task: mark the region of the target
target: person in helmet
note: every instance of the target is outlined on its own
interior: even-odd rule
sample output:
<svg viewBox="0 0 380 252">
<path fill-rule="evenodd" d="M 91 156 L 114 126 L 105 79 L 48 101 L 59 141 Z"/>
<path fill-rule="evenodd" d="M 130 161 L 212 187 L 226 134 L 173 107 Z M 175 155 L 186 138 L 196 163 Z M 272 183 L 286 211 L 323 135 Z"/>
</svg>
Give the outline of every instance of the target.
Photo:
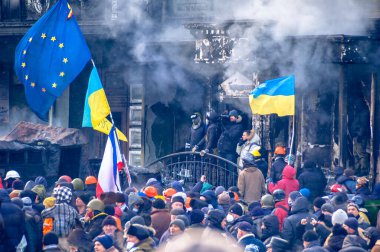
<svg viewBox="0 0 380 252">
<path fill-rule="evenodd" d="M 282 176 L 282 172 L 285 167 L 287 164 L 285 161 L 286 150 L 285 147 L 281 146 L 279 146 L 275 148 L 274 155 L 274 160 L 272 163 L 270 174 L 270 180 L 274 183 L 276 183 L 281 180 Z"/>
<path fill-rule="evenodd" d="M 96 191 L 97 181 L 96 177 L 92 176 L 87 176 L 85 180 L 85 191 L 93 197 L 96 197 Z"/>
<path fill-rule="evenodd" d="M 238 187 L 242 197 L 248 203 L 255 201 L 260 201 L 262 195 L 265 194 L 265 182 L 264 177 L 262 173 L 255 165 L 254 158 L 251 153 L 247 153 L 243 158 L 243 170 L 239 173 L 238 180 Z"/>
<path fill-rule="evenodd" d="M 275 203 L 275 207 L 272 213 L 278 217 L 279 223 L 279 230 L 281 231 L 285 219 L 288 215 L 289 210 L 289 206 L 288 206 L 285 192 L 281 189 L 275 189 L 273 193 L 273 198 Z"/>
<path fill-rule="evenodd" d="M 203 123 L 201 114 L 198 112 L 195 113 L 190 116 L 192 123 L 190 130 L 189 136 L 185 144 L 185 150 L 188 151 L 194 150 L 195 151 L 203 149 L 204 146 L 200 146 L 196 145 L 205 137 L 206 131 Z"/>
<path fill-rule="evenodd" d="M 266 160 L 262 156 L 261 149 L 262 148 L 258 146 L 253 149 L 251 153 L 253 156 L 255 160 L 255 166 L 263 173 L 264 179 L 266 179 L 268 171 L 268 164 Z"/>
<path fill-rule="evenodd" d="M 11 170 L 6 173 L 6 177 L 4 178 L 5 184 L 5 188 L 8 189 L 9 189 L 9 194 L 12 190 L 12 185 L 15 180 L 20 179 L 20 176 L 18 172 L 14 170 Z"/>
<path fill-rule="evenodd" d="M 195 145 L 200 146 L 205 146 L 203 150 L 201 151 L 200 155 L 202 156 L 206 153 L 213 153 L 215 148 L 217 147 L 217 144 L 219 136 L 219 128 L 217 123 L 218 117 L 218 115 L 213 111 L 206 113 L 206 122 L 207 128 L 206 135 L 200 142 Z"/>
</svg>

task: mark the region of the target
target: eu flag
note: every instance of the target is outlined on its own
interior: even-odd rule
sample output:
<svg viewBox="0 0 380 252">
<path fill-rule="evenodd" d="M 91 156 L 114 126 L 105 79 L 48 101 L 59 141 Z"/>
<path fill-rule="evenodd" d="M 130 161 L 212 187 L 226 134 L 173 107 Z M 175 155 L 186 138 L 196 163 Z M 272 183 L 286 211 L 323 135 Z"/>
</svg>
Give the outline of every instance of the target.
<svg viewBox="0 0 380 252">
<path fill-rule="evenodd" d="M 24 36 L 16 47 L 14 68 L 17 76 L 24 85 L 26 98 L 29 105 L 39 118 L 43 120 L 47 120 L 47 113 L 57 97 L 61 96 L 65 89 L 83 69 L 86 64 L 91 58 L 91 54 L 70 7 L 66 0 L 60 0 L 32 26 Z"/>
</svg>

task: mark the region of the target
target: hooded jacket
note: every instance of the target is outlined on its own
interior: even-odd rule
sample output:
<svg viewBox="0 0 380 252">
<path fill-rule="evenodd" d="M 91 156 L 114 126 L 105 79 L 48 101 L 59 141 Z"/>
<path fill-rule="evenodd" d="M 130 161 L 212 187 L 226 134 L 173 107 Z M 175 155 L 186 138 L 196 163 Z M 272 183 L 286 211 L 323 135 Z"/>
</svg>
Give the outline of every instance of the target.
<svg viewBox="0 0 380 252">
<path fill-rule="evenodd" d="M 342 250 L 343 241 L 347 234 L 346 230 L 344 229 L 342 225 L 338 224 L 335 224 L 332 229 L 332 233 L 328 236 L 324 244 L 324 246 L 328 251 L 333 252 L 338 252 L 341 248 Z"/>
<path fill-rule="evenodd" d="M 297 179 L 295 178 L 296 174 L 296 170 L 292 166 L 288 165 L 283 169 L 282 175 L 282 179 L 276 184 L 272 183 L 272 182 L 268 184 L 268 188 L 269 192 L 273 194 L 273 192 L 277 189 L 282 189 L 285 193 L 285 202 L 287 202 L 290 193 L 294 191 L 298 191 L 299 189 L 299 183 Z"/>
<path fill-rule="evenodd" d="M 310 190 L 310 195 L 309 199 L 312 200 L 317 197 L 323 195 L 327 182 L 326 178 L 322 171 L 319 168 L 315 167 L 307 167 L 309 168 L 304 168 L 303 172 L 301 174 L 298 178 L 300 188 L 306 188 Z"/>
<path fill-rule="evenodd" d="M 263 240 L 265 245 L 266 245 L 270 244 L 271 238 L 274 236 L 279 236 L 280 233 L 279 228 L 279 221 L 277 216 L 275 215 L 267 215 L 262 220 L 265 227 L 266 228 L 262 230 L 262 240 Z"/>
<path fill-rule="evenodd" d="M 249 168 L 245 168 L 239 173 L 238 180 L 238 187 L 241 194 L 241 195 L 246 202 L 250 203 L 254 201 L 260 201 L 262 195 L 265 194 L 265 182 L 264 177 L 262 173 L 258 168 L 254 167 L 247 167 Z"/>
</svg>

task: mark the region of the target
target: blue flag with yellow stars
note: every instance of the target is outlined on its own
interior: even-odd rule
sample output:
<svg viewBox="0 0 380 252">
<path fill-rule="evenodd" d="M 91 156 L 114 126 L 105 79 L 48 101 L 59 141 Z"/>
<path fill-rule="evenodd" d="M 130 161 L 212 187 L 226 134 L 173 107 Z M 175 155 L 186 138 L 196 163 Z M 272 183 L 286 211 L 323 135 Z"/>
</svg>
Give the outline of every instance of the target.
<svg viewBox="0 0 380 252">
<path fill-rule="evenodd" d="M 17 76 L 24 85 L 26 98 L 29 105 L 39 118 L 46 121 L 48 112 L 57 97 L 61 96 L 66 87 L 70 84 L 83 69 L 91 57 L 91 54 L 70 7 L 66 0 L 60 0 L 32 26 L 24 36 L 16 47 L 14 68 Z"/>
</svg>

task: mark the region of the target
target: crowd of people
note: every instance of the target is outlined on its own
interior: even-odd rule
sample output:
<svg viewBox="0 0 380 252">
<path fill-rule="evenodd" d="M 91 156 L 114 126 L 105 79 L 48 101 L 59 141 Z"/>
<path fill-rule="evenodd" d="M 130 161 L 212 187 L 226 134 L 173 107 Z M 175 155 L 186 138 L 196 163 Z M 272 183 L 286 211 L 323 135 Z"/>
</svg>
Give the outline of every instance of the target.
<svg viewBox="0 0 380 252">
<path fill-rule="evenodd" d="M 368 212 L 364 207 L 366 201 L 380 199 L 380 185 L 376 184 L 371 192 L 367 179 L 363 177 L 355 178 L 351 169 L 335 168 L 335 182 L 326 194 L 326 178 L 314 162 L 305 161 L 299 175 L 292 165 L 292 159 L 286 158 L 284 150 L 279 147 L 267 179 L 258 167 L 261 160 L 255 150 L 247 153 L 242 157 L 243 170 L 239 174 L 237 185 L 230 188 L 209 184 L 206 177 L 202 176 L 196 184 L 190 187 L 176 181 L 165 187 L 157 178 L 150 178 L 142 188 L 129 187 L 122 192 L 106 192 L 96 197 L 97 178 L 93 176 L 73 179 L 66 175 L 61 176 L 53 185 L 49 185 L 43 176 L 25 182 L 16 170 L 8 171 L 1 186 L 0 193 L 0 251 L 146 251 L 251 251 L 258 252 L 271 251 L 275 252 L 290 251 L 328 251 L 333 252 L 344 251 L 380 251 L 380 217 L 376 223 L 370 223 Z"/>
</svg>

